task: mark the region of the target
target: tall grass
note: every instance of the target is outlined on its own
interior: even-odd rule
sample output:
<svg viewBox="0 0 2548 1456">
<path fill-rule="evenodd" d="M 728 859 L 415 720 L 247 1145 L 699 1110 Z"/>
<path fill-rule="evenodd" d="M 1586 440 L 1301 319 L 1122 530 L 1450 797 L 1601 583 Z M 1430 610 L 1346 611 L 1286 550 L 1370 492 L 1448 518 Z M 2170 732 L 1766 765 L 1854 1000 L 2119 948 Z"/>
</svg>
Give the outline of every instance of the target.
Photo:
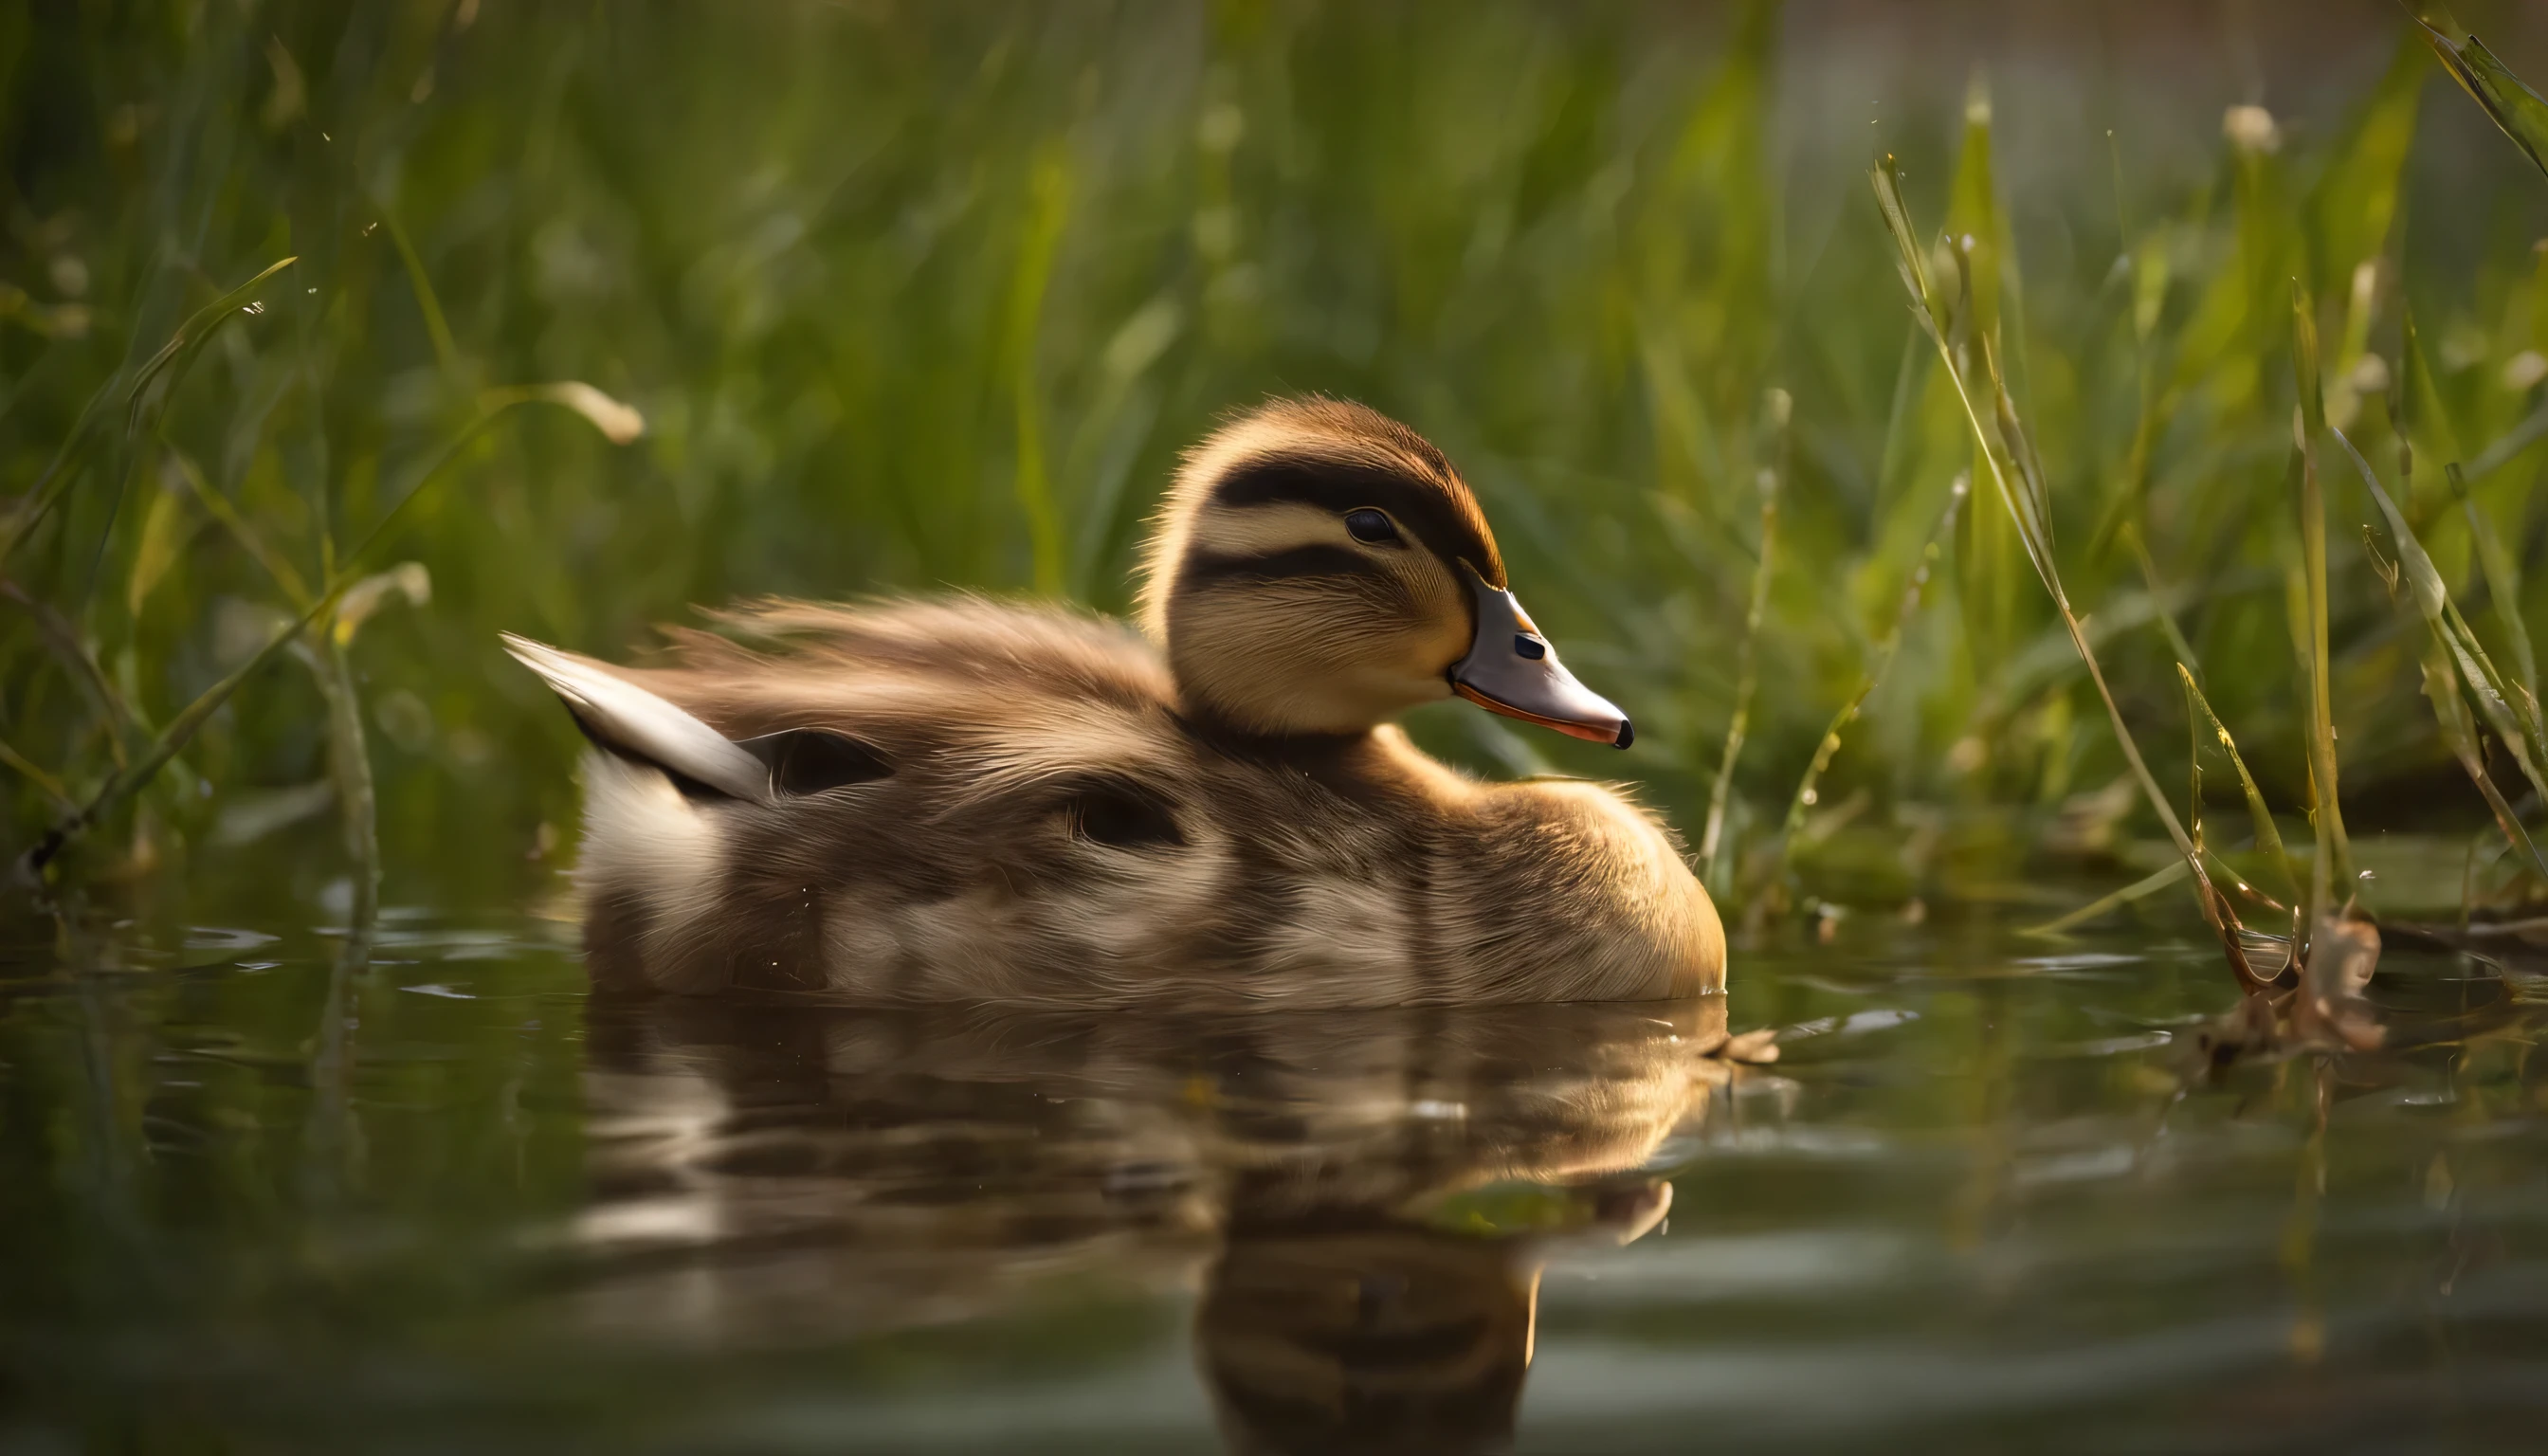
<svg viewBox="0 0 2548 1456">
<path fill-rule="evenodd" d="M 2486 46 L 2449 20 L 2255 9 L 2268 89 L 2230 73 L 2231 31 L 2188 34 L 2170 73 L 2126 70 L 2077 147 L 2047 155 L 2059 86 L 2005 67 L 1951 93 L 1916 64 L 1876 71 L 1759 1 L 1694 12 L 1527 5 L 551 9 L 451 3 L 217 5 L 147 0 L 106 13 L 30 11 L 0 24 L 0 139 L 15 178 L 0 272 L 0 471 L 8 482 L 0 712 L 13 855 L 57 889 L 131 881 L 145 895 L 314 896 L 359 914 L 379 873 L 393 899 L 517 895 L 569 848 L 572 731 L 491 646 L 501 628 L 620 654 L 697 601 L 972 586 L 1125 605 L 1130 553 L 1176 454 L 1228 407 L 1292 388 L 1356 395 L 1431 433 L 1480 488 L 1524 596 L 1586 676 L 1639 716 L 1638 751 L 1609 757 L 1451 710 L 1416 715 L 1419 741 L 1484 771 L 1628 772 L 1689 834 L 1730 902 L 2023 899 L 2048 855 L 2117 884 L 2180 862 L 2254 916 L 2286 827 L 2323 907 L 2350 894 L 2345 827 L 2388 911 L 2418 906 L 2398 835 L 2536 824 L 2543 753 L 2529 637 L 2548 341 L 2547 208 L 2513 69 L 2548 70 L 2536 20 L 2501 7 Z M 2247 802 L 2315 813 L 2307 834 L 2251 814 L 2245 843 L 2197 844 L 2177 727 L 2199 709 Z M 2498 857 L 2474 892 L 2508 908 L 2548 882 L 2530 848 Z M 1880 214 L 1857 177 L 1870 142 L 1905 159 Z M 2349 81 L 2281 58 L 2305 30 Z M 1876 119 L 1817 114 L 1833 94 L 1877 96 Z"/>
</svg>

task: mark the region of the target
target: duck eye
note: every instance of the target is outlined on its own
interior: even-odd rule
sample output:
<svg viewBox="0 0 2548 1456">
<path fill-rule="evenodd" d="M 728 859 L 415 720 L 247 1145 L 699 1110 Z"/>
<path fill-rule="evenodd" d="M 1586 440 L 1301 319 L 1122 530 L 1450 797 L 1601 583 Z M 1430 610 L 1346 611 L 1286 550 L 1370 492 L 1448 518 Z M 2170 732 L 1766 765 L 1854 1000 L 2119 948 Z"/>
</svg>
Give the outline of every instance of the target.
<svg viewBox="0 0 2548 1456">
<path fill-rule="evenodd" d="M 1180 846 L 1185 842 L 1172 815 L 1164 806 L 1143 795 L 1113 787 L 1092 787 L 1074 796 L 1067 806 L 1073 832 L 1089 842 L 1117 849 L 1138 850 Z"/>
<path fill-rule="evenodd" d="M 1348 512 L 1343 518 L 1350 534 L 1359 541 L 1376 544 L 1399 540 L 1399 533 L 1387 515 L 1379 509 L 1363 508 Z"/>
</svg>

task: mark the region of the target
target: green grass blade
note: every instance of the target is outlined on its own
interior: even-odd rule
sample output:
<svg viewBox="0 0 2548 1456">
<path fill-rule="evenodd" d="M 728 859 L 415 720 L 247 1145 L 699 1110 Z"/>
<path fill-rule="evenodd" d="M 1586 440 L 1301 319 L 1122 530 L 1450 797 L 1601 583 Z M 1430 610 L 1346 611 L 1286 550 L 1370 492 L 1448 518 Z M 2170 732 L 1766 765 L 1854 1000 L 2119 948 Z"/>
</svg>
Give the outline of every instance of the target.
<svg viewBox="0 0 2548 1456">
<path fill-rule="evenodd" d="M 277 273 L 297 262 L 297 256 L 286 256 L 189 317 L 170 339 L 124 383 L 120 374 L 93 394 L 55 456 L 11 516 L 4 536 L 0 536 L 0 565 L 5 565 L 79 473 L 79 467 L 103 437 L 104 404 L 120 390 L 125 395 L 126 439 L 131 440 L 141 432 L 147 403 L 164 400 L 211 337 L 227 319 L 257 308 L 256 290 Z M 154 391 L 151 386 L 165 378 L 165 385 Z"/>
<path fill-rule="evenodd" d="M 2149 553 L 2138 526 L 2128 521 L 2119 528 L 2118 534 L 2132 553 L 2141 571 L 2155 619 L 2180 665 L 2199 663 L 2199 656 L 2183 632 L 2174 612 L 2167 604 L 2167 595 L 2159 579 L 2155 562 Z"/>
<path fill-rule="evenodd" d="M 1994 420 L 2017 417 L 1994 369 L 1988 372 L 1994 396 L 1991 421 L 1985 419 L 1976 398 L 1982 381 L 1968 377 L 1968 360 L 1951 341 L 1960 320 L 1944 319 L 1901 197 L 1899 169 L 1889 156 L 1869 173 L 1888 231 L 1893 233 L 1906 285 L 1912 290 L 1990 472 L 2001 501 L 2017 525 L 2029 555 L 2104 703 L 2121 747 L 2150 805 L 2183 855 L 2191 862 L 2195 857 L 2193 844 L 2139 753 L 2076 614 L 2070 606 L 2048 543 L 2034 528 L 2035 514 L 2027 502 L 2031 488 Z M 2198 864 L 2193 870 L 2200 880 L 2204 874 Z"/>
<path fill-rule="evenodd" d="M 192 739 L 238 687 L 295 643 L 313 622 L 333 608 L 337 596 L 333 592 L 280 628 L 247 661 L 202 692 L 162 729 L 145 752 L 109 778 L 80 809 L 58 821 L 23 856 L 18 868 L 23 878 L 34 879 L 76 837 L 152 779 Z"/>
<path fill-rule="evenodd" d="M 189 317 L 167 343 L 137 370 L 127 394 L 127 433 L 136 437 L 144 428 L 144 414 L 151 404 L 163 402 L 224 322 L 242 314 L 262 312 L 257 295 L 263 284 L 298 261 L 297 255 L 284 257 Z M 165 386 L 154 390 L 164 377 Z"/>
<path fill-rule="evenodd" d="M 1969 491 L 1969 476 L 1958 476 L 1950 490 L 1950 500 L 1929 538 L 1905 588 L 1892 623 L 1849 698 L 1830 720 L 1791 798 L 1780 830 L 1774 881 L 1782 878 L 1808 809 L 1817 801 L 1819 781 L 1842 745 L 1842 730 L 1856 720 L 1866 701 L 1886 678 L 1898 653 L 1905 630 L 1920 606 L 1944 542 L 1952 536 L 1956 517 Z"/>
<path fill-rule="evenodd" d="M 1982 367 L 1973 369 L 1972 349 L 1962 344 L 1968 318 L 1941 316 L 1901 195 L 1899 168 L 1889 156 L 1869 173 L 1881 213 L 1903 262 L 1903 276 L 1923 314 L 1999 495 L 2107 712 L 2118 746 L 2146 800 L 2188 865 L 2203 912 L 2221 939 L 2225 956 L 2243 984 L 2253 987 L 2261 983 L 2245 955 L 2235 912 L 2203 867 L 2200 852 L 2140 754 L 2082 623 L 2067 598 L 2048 537 L 2030 506 L 2044 498 L 2041 473 L 2018 433 L 2015 447 L 2003 428 L 2016 429 L 2019 416 L 1986 337 L 1978 340 Z M 1991 395 L 1991 417 L 1986 421 L 1978 397 L 1986 386 Z M 1828 732 L 1818 762 L 1834 745 Z"/>
<path fill-rule="evenodd" d="M 2514 683 L 2521 688 L 2537 733 L 2537 670 L 2532 644 L 2520 610 L 2521 582 L 2518 568 L 2495 529 L 2492 519 L 2475 502 L 2459 465 L 2446 465 L 2446 477 L 2463 509 L 2498 625 L 2508 648 L 2514 672 Z"/>
<path fill-rule="evenodd" d="M 2317 438 L 2327 430 L 2313 300 L 2297 278 L 2291 292 L 2293 354 L 2300 417 L 2296 425 L 2299 477 L 2298 522 L 2305 586 L 2305 673 L 2310 688 L 2307 740 L 2313 800 L 2311 817 L 2316 843 L 2308 901 L 2312 923 L 2332 909 L 2335 882 L 2352 882 L 2349 844 L 2341 818 L 2338 767 L 2332 718 L 2331 664 L 2323 492 L 2317 462 Z"/>
<path fill-rule="evenodd" d="M 307 609 L 314 596 L 299 572 L 288 559 L 270 549 L 261 535 L 238 512 L 235 506 L 204 477 L 198 464 L 181 451 L 170 450 L 170 457 L 178 474 L 198 501 L 227 534 L 268 574 L 296 609 Z"/>
<path fill-rule="evenodd" d="M 66 812 L 77 812 L 78 805 L 64 784 L 54 775 L 30 760 L 4 740 L 0 740 L 0 765 L 5 765 L 29 779 L 58 808 Z"/>
<path fill-rule="evenodd" d="M 2442 4 L 2428 2 L 2414 22 L 2445 69 L 2508 138 L 2544 173 L 2548 176 L 2548 101 L 2521 81 L 2476 37 L 2459 26 Z"/>
<path fill-rule="evenodd" d="M 2257 845 L 2278 868 L 2287 894 L 2299 896 L 2303 883 L 2265 801 L 2231 736 L 2202 690 L 2191 668 L 2182 660 L 2176 666 L 2192 709 L 2208 724 L 2233 768 L 2249 811 Z"/>
<path fill-rule="evenodd" d="M 565 408 L 588 419 L 614 444 L 626 444 L 642 433 L 642 420 L 635 412 L 588 385 L 572 382 L 490 390 L 480 398 L 480 412 L 450 438 L 398 497 L 393 505 L 334 567 L 339 585 L 359 569 L 369 551 L 384 539 L 393 525 L 486 428 L 509 410 L 524 404 L 543 403 Z M 624 414 L 600 407 L 613 406 Z"/>
<path fill-rule="evenodd" d="M 2541 766 L 2543 753 L 2548 753 L 2548 737 L 2539 726 L 2536 699 L 2505 680 L 2455 602 L 2446 601 L 2444 619 L 2462 663 L 2474 665 L 2476 675 L 2471 681 L 2482 687 L 2477 697 L 2490 725 L 2512 754 L 2524 775 L 2544 798 L 2548 800 L 2548 776 L 2543 776 Z"/>
<path fill-rule="evenodd" d="M 444 378 L 456 384 L 463 381 L 462 362 L 437 294 L 409 234 L 394 209 L 375 201 L 374 206 L 390 235 L 401 260 Z"/>
<path fill-rule="evenodd" d="M 2486 768 L 2484 754 L 2473 719 L 2461 694 L 2461 680 L 2450 653 L 2436 639 L 2428 639 L 2421 661 L 2422 685 L 2445 742 L 2490 808 L 2508 846 L 2524 857 L 2544 881 L 2548 881 L 2548 864 Z"/>
<path fill-rule="evenodd" d="M 2476 458 L 2467 464 L 2464 474 L 2469 483 L 2483 479 L 2513 459 L 2548 433 L 2548 403 L 2544 405 L 2487 446 Z"/>
<path fill-rule="evenodd" d="M 108 724 L 107 741 L 119 769 L 125 765 L 128 740 L 146 739 L 149 731 L 141 716 L 106 672 L 73 621 L 48 602 L 37 598 L 14 582 L 0 579 L 0 595 L 17 604 L 35 622 L 37 637 L 96 701 Z"/>
<path fill-rule="evenodd" d="M 1063 532 L 1054 500 L 1045 445 L 1038 354 L 1043 309 L 1056 250 L 1068 213 L 1072 176 L 1065 149 L 1055 140 L 1039 149 L 1031 170 L 1027 219 L 1011 278 L 1004 349 L 1010 381 L 1016 435 L 1015 496 L 1027 523 L 1034 584 L 1040 592 L 1058 595 L 1066 586 Z"/>
<path fill-rule="evenodd" d="M 1771 390 L 1765 400 L 1771 464 L 1764 466 L 1758 476 L 1761 497 L 1759 550 L 1738 657 L 1736 695 L 1706 816 L 1699 853 L 1703 882 L 1719 887 L 1724 824 L 1734 771 L 1745 741 L 1752 702 L 1758 686 L 1757 641 L 1767 609 L 1774 563 L 1779 492 L 1784 472 L 1783 444 L 1793 403 L 1783 390 Z"/>
<path fill-rule="evenodd" d="M 2026 937 L 2047 939 L 2059 938 L 2081 925 L 2092 922 L 2125 905 L 2138 901 L 2186 877 L 2190 862 L 2179 858 L 2144 877 L 2051 921 L 2020 929 L 2017 933 Z"/>
<path fill-rule="evenodd" d="M 2367 462 L 2340 431 L 2329 430 L 2351 460 L 2389 527 L 2400 572 L 2436 644 L 2454 660 L 2458 676 L 2472 689 L 2487 717 L 2537 786 L 2541 764 L 2548 761 L 2548 744 L 2532 737 L 2531 716 L 2507 698 L 2506 686 L 2453 603 L 2445 582 L 2413 531 Z M 2548 797 L 2548 786 L 2541 787 L 2543 797 Z"/>
</svg>

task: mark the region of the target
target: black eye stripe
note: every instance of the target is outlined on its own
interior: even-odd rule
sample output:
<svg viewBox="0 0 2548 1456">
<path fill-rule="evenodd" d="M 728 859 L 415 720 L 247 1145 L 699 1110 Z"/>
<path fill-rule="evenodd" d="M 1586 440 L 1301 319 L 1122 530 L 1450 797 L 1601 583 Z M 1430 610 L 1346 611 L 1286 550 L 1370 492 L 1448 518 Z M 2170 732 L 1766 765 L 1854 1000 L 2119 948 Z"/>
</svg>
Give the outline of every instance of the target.
<svg viewBox="0 0 2548 1456">
<path fill-rule="evenodd" d="M 1318 544 L 1255 555 L 1199 554 L 1189 559 L 1179 575 L 1179 585 L 1188 587 L 1232 580 L 1276 580 L 1377 574 L 1382 568 L 1367 556 L 1342 546 Z"/>
<path fill-rule="evenodd" d="M 1236 465 L 1220 479 L 1211 497 L 1216 505 L 1242 507 L 1278 503 L 1303 503 L 1341 514 L 1365 507 L 1385 510 L 1400 529 L 1447 563 L 1468 560 L 1495 585 L 1502 583 L 1502 562 L 1473 511 L 1463 511 L 1445 492 L 1410 479 L 1399 472 L 1353 463 L 1277 456 Z"/>
</svg>

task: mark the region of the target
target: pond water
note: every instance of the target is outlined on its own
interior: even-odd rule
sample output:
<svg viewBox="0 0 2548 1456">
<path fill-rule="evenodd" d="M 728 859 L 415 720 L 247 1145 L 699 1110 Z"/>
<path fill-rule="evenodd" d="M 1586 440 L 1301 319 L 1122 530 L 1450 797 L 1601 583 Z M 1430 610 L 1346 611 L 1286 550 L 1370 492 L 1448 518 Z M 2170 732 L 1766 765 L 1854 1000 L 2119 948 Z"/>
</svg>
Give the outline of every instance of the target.
<svg viewBox="0 0 2548 1456">
<path fill-rule="evenodd" d="M 365 967 L 318 932 L 21 933 L 0 995 L 0 1449 L 846 1451 L 1855 1450 L 1901 1441 L 2099 1450 L 2454 1449 L 2519 1444 L 2548 1410 L 2548 1082 L 2517 1007 L 2470 1039 L 2399 1050 L 2262 1061 L 2196 1078 L 2195 1034 L 2236 999 L 2214 947 L 2148 929 L 2053 945 L 1971 923 L 1845 927 L 1835 944 L 1737 954 L 1731 995 L 1694 1005 L 1165 1020 L 590 999 L 569 929 L 534 917 L 472 922 L 391 911 Z M 2370 995 L 2407 1029 L 2503 998 L 2504 981 L 2464 957 L 2393 947 Z M 1774 1066 L 1706 1055 L 1724 1027 L 1781 1029 Z"/>
</svg>

